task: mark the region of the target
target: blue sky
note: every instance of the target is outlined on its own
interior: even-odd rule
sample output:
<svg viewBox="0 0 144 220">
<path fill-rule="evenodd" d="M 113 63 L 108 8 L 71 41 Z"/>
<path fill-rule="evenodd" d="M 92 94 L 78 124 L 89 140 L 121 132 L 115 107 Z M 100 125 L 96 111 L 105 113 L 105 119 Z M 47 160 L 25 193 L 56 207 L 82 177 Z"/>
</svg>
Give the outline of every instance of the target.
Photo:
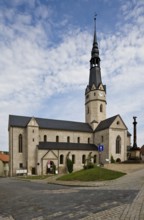
<svg viewBox="0 0 144 220">
<path fill-rule="evenodd" d="M 133 130 L 133 116 L 137 116 L 138 126 L 138 145 L 141 147 L 144 143 L 144 95 L 144 10 L 144 0 L 42 0 L 0 0 L 0 7 L 0 104 L 0 150 L 8 150 L 8 118 L 9 114 L 30 116 L 77 121 L 85 121 L 84 99 L 85 89 L 88 83 L 89 75 L 89 63 L 93 37 L 93 18 L 96 11 L 97 15 L 97 34 L 101 60 L 102 79 L 103 83 L 107 85 L 107 118 L 120 113 L 131 134 Z"/>
</svg>

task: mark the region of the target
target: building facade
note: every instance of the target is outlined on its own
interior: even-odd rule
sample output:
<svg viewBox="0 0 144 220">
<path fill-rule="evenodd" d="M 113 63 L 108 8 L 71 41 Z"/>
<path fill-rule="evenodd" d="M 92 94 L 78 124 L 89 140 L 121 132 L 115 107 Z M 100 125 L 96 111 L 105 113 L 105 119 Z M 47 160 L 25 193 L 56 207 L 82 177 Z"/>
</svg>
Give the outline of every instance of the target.
<svg viewBox="0 0 144 220">
<path fill-rule="evenodd" d="M 110 162 L 111 155 L 116 160 L 123 161 L 127 159 L 127 147 L 130 142 L 130 136 L 127 128 L 120 115 L 117 115 L 110 118 L 106 118 L 106 87 L 102 82 L 99 51 L 96 33 L 96 24 L 95 26 L 93 44 L 91 54 L 90 65 L 89 82 L 85 91 L 85 123 L 48 119 L 11 115 L 9 117 L 9 142 L 10 164 L 10 175 L 13 176 L 17 174 L 18 170 L 27 170 L 28 175 L 35 174 L 48 174 L 54 166 L 58 173 L 66 172 L 66 161 L 68 157 L 73 161 L 74 171 L 77 170 L 82 169 L 85 163 L 90 159 L 92 163 L 97 164 L 101 162 L 103 163 Z M 100 153 L 98 151 L 98 145 L 104 145 L 104 151 Z"/>
</svg>

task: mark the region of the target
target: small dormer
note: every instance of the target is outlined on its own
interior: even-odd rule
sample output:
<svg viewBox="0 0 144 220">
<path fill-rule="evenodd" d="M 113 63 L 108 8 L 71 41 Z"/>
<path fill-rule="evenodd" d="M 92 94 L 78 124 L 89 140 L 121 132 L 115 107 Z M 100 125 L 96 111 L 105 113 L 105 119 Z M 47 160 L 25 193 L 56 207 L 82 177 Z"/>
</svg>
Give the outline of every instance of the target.
<svg viewBox="0 0 144 220">
<path fill-rule="evenodd" d="M 39 126 L 35 118 L 33 117 L 32 117 L 27 126 L 30 127 L 39 127 Z"/>
<path fill-rule="evenodd" d="M 94 131 L 98 125 L 98 122 L 95 120 L 94 119 L 91 123 L 91 126 L 93 130 Z"/>
</svg>

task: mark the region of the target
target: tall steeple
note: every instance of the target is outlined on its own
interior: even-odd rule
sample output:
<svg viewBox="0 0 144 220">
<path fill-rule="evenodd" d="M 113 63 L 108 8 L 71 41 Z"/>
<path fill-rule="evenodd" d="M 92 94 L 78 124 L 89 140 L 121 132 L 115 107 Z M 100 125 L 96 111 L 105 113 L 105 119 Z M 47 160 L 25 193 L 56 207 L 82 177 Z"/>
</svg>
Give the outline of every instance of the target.
<svg viewBox="0 0 144 220">
<path fill-rule="evenodd" d="M 97 41 L 96 28 L 96 16 L 95 14 L 94 21 L 94 32 L 93 45 L 91 53 L 90 66 L 90 72 L 89 83 L 89 87 L 91 88 L 93 84 L 94 84 L 96 88 L 100 85 L 101 82 L 102 84 L 101 75 L 100 63 L 99 50 Z"/>
<path fill-rule="evenodd" d="M 96 15 L 94 18 L 94 31 L 93 44 L 91 53 L 90 66 L 89 83 L 86 88 L 85 95 L 85 119 L 87 123 L 88 123 L 95 129 L 99 122 L 106 119 L 106 86 L 102 84 L 101 73 L 100 63 L 99 50 L 97 41 L 96 28 Z"/>
</svg>

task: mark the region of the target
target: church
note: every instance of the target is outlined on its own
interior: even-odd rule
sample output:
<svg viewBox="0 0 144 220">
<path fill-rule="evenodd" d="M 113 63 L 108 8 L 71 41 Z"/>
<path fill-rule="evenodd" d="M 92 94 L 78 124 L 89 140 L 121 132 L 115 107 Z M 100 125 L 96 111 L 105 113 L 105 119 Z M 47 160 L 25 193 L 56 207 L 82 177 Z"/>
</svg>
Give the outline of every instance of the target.
<svg viewBox="0 0 144 220">
<path fill-rule="evenodd" d="M 89 76 L 89 81 L 85 91 L 85 122 L 78 122 L 59 120 L 13 115 L 9 115 L 9 124 L 8 128 L 9 134 L 10 172 L 10 176 L 14 176 L 19 172 L 25 170 L 28 175 L 38 174 L 39 175 L 44 175 L 50 172 L 51 167 L 55 166 L 56 173 L 64 173 L 67 169 L 66 162 L 68 157 L 73 163 L 73 169 L 74 171 L 82 169 L 89 157 L 93 164 L 106 163 L 110 163 L 112 156 L 115 161 L 125 161 L 127 158 L 127 146 L 130 146 L 130 134 L 124 122 L 119 114 L 109 118 L 106 117 L 106 107 L 107 103 L 106 96 L 106 85 L 104 85 L 102 81 L 99 50 L 96 32 L 96 19 L 94 19 L 95 24 L 92 49 L 91 54 Z M 102 152 L 100 152 L 99 146 L 102 146 Z"/>
</svg>

